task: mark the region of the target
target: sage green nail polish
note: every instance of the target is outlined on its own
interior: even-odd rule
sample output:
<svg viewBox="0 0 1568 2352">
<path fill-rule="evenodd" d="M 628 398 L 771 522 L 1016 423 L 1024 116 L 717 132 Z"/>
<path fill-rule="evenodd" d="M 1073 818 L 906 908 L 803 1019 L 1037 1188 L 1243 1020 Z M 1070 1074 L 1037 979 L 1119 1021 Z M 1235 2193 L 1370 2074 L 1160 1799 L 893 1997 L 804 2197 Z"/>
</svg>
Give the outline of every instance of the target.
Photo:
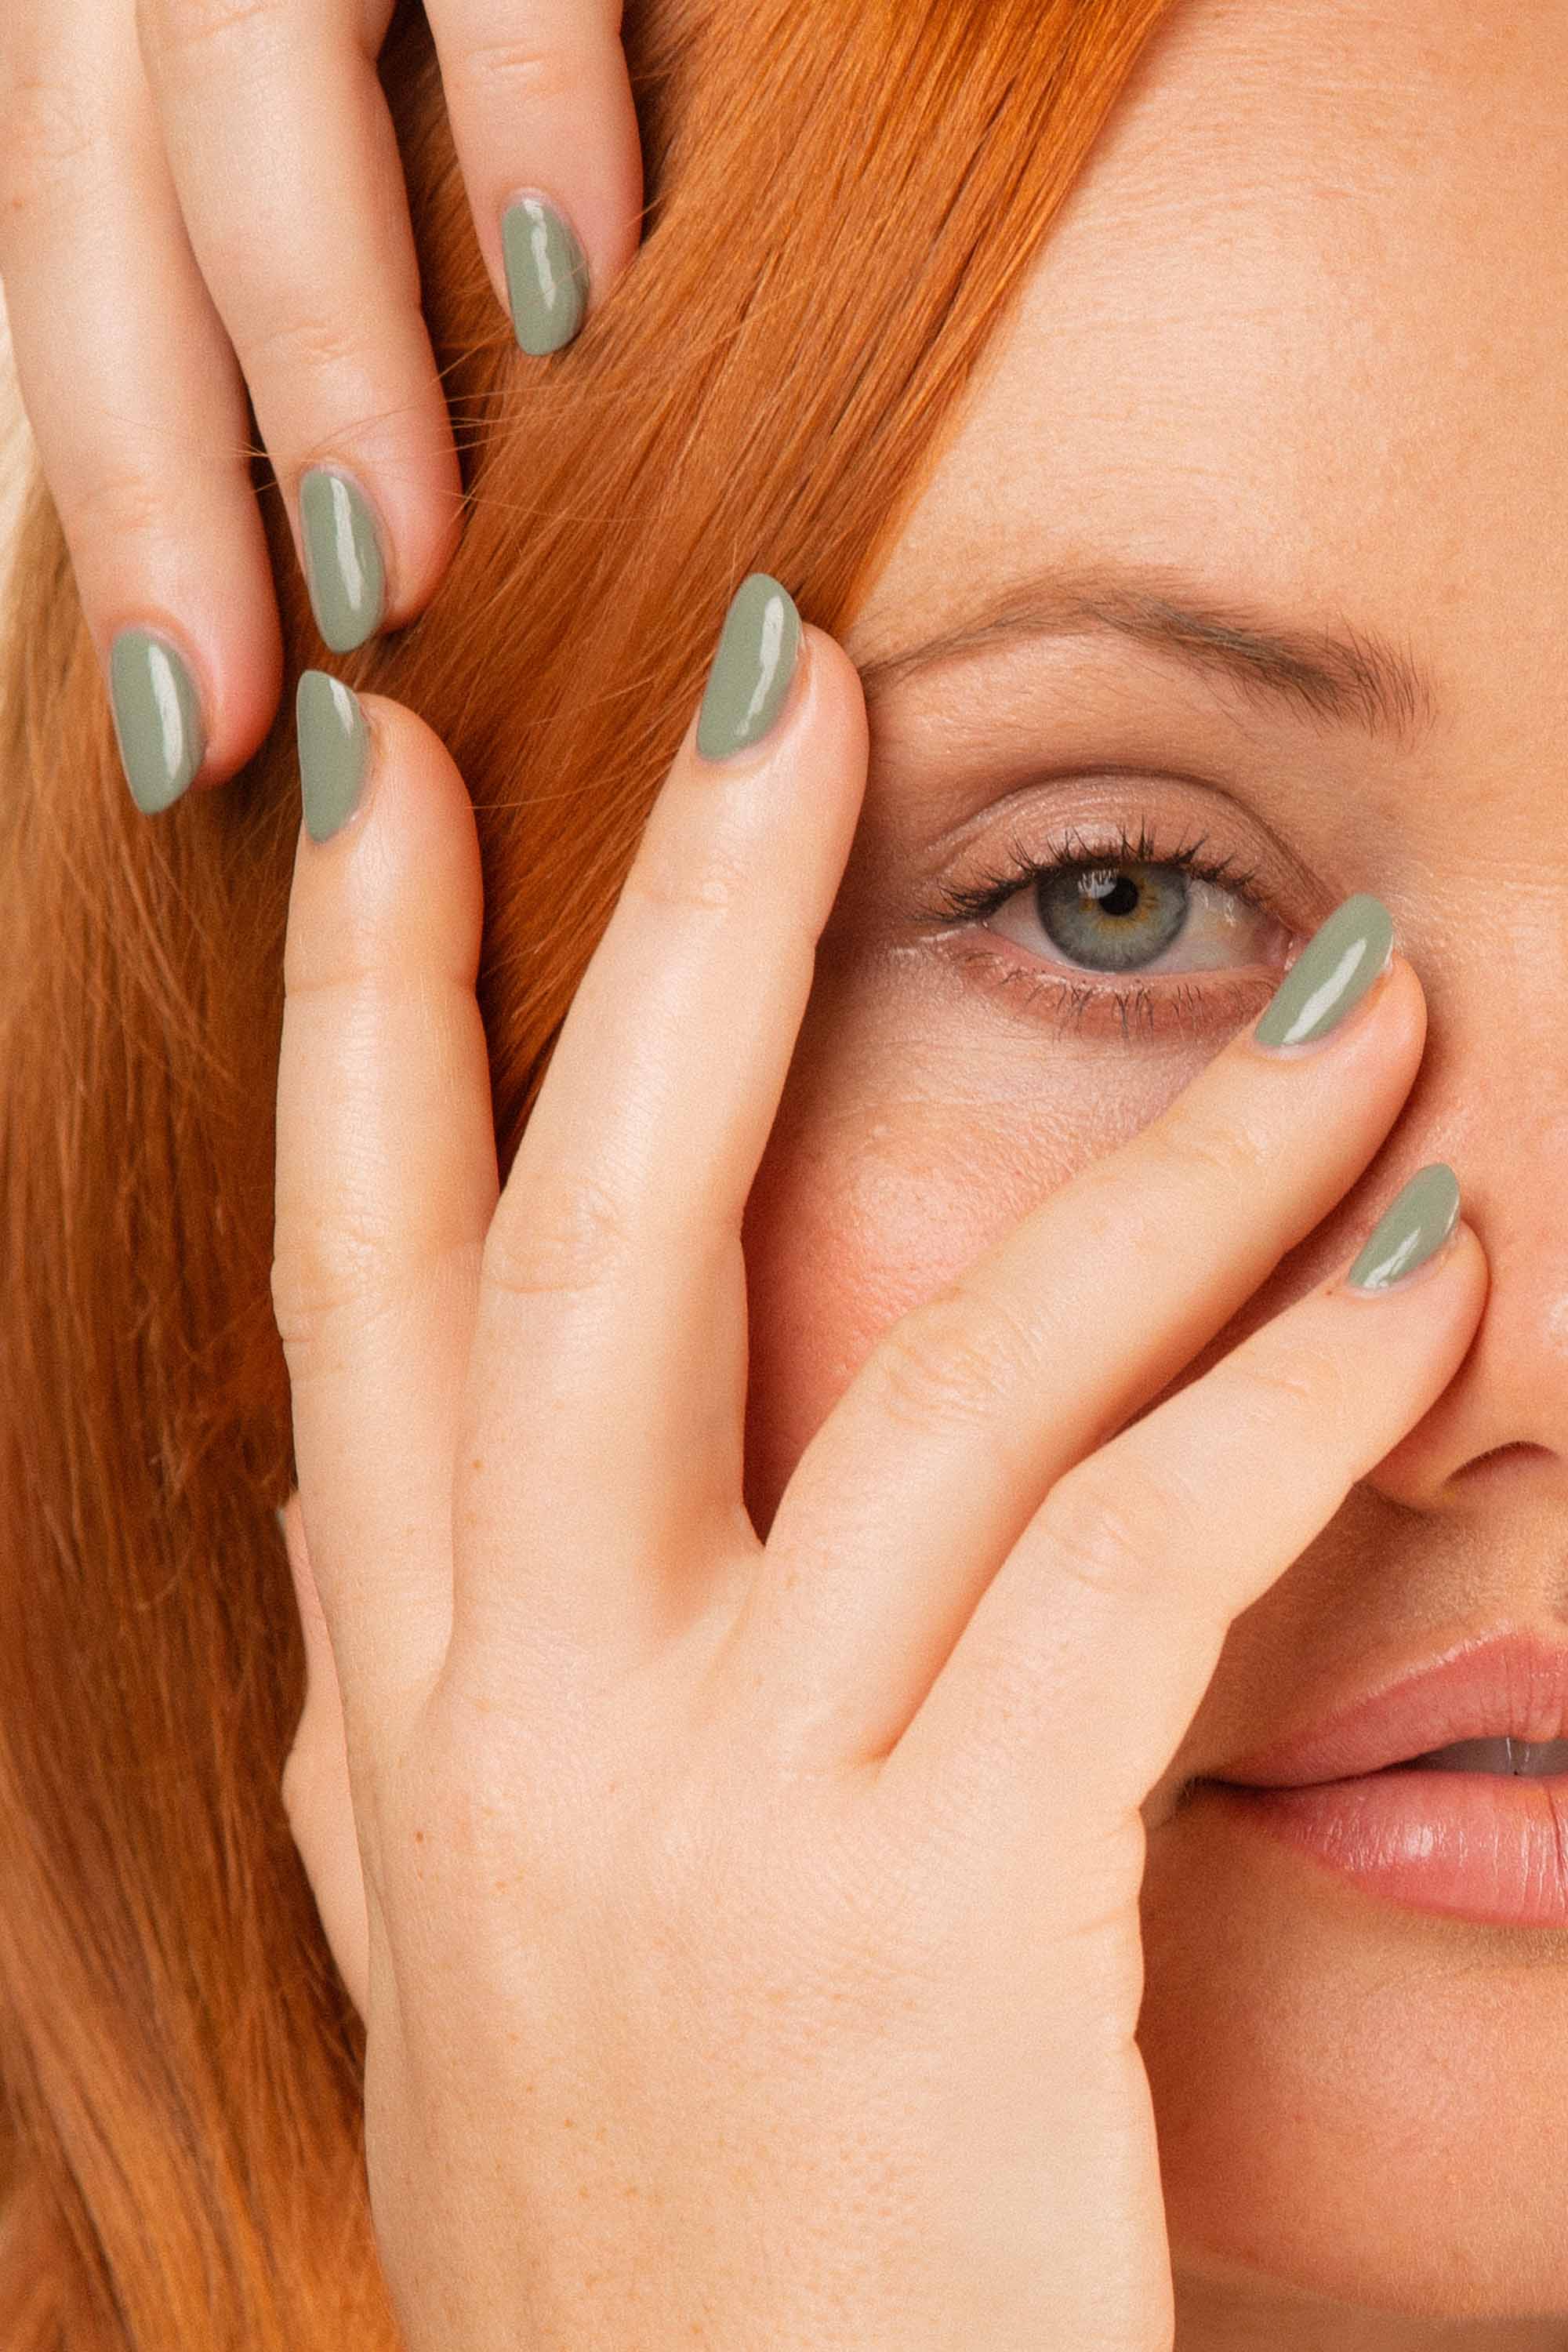
<svg viewBox="0 0 1568 2352">
<path fill-rule="evenodd" d="M 731 602 L 710 669 L 700 711 L 696 742 L 700 755 L 715 760 L 752 746 L 768 731 L 778 715 L 793 677 L 800 641 L 800 619 L 792 597 L 777 580 L 763 572 L 752 572 L 742 583 Z"/>
<path fill-rule="evenodd" d="M 374 634 L 382 623 L 385 598 L 384 568 L 373 510 L 359 487 L 342 473 L 321 467 L 307 470 L 300 485 L 300 520 L 307 582 L 318 626 L 328 646 L 335 652 L 352 651 Z"/>
<path fill-rule="evenodd" d="M 312 839 L 320 843 L 329 838 L 353 814 L 368 764 L 369 733 L 359 699 L 344 683 L 319 670 L 306 670 L 300 677 L 295 698 L 301 789 L 306 824 Z"/>
<path fill-rule="evenodd" d="M 120 753 L 133 801 L 146 814 L 158 814 L 182 795 L 201 766 L 205 746 L 200 699 L 185 662 L 167 640 L 141 626 L 120 631 L 112 643 L 110 664 L 110 701 Z"/>
<path fill-rule="evenodd" d="M 1344 900 L 1316 931 L 1287 974 L 1254 1029 L 1254 1042 L 1267 1048 L 1310 1043 L 1329 1033 L 1361 999 L 1387 963 L 1393 946 L 1393 921 L 1386 907 L 1374 896 L 1362 892 Z"/>
<path fill-rule="evenodd" d="M 1386 1289 L 1433 1255 L 1451 1234 L 1459 1213 L 1459 1184 L 1450 1165 L 1433 1162 L 1416 1172 L 1405 1184 L 1377 1223 L 1345 1279 L 1356 1288 L 1375 1292 Z"/>
<path fill-rule="evenodd" d="M 535 355 L 550 353 L 570 341 L 580 330 L 586 307 L 589 282 L 585 256 L 569 222 L 553 205 L 537 195 L 525 195 L 512 202 L 502 214 L 502 247 L 510 309 L 517 341 L 522 350 Z"/>
</svg>

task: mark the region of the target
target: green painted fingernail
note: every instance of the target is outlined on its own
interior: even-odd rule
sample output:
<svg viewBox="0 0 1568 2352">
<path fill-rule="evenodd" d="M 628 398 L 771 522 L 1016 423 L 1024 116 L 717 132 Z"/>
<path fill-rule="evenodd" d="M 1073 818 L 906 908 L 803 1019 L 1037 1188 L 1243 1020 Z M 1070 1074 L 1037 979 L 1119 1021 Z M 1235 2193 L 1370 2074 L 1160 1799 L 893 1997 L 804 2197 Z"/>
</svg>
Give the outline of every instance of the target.
<svg viewBox="0 0 1568 2352">
<path fill-rule="evenodd" d="M 1385 1290 L 1433 1255 L 1451 1234 L 1459 1214 L 1459 1187 L 1453 1169 L 1446 1163 L 1431 1163 L 1417 1171 L 1405 1184 L 1377 1223 L 1345 1278 L 1355 1288 L 1375 1292 Z"/>
<path fill-rule="evenodd" d="M 363 491 L 343 472 L 316 467 L 304 473 L 300 487 L 300 521 L 307 582 L 318 626 L 328 646 L 338 653 L 353 650 L 377 631 L 384 616 L 385 598 L 384 567 L 374 512 Z"/>
<path fill-rule="evenodd" d="M 1344 900 L 1312 936 L 1284 979 L 1253 1030 L 1254 1042 L 1268 1049 L 1313 1042 L 1331 1032 L 1362 998 L 1390 961 L 1394 929 L 1388 909 L 1377 897 L 1361 892 Z"/>
<path fill-rule="evenodd" d="M 700 755 L 714 760 L 750 747 L 765 734 L 776 719 L 794 674 L 801 635 L 799 614 L 791 596 L 777 580 L 760 571 L 746 577 L 731 601 L 700 709 L 696 743 Z"/>
<path fill-rule="evenodd" d="M 359 698 L 344 683 L 319 670 L 306 670 L 300 678 L 296 699 L 299 759 L 305 820 L 311 838 L 319 843 L 331 837 L 353 814 L 358 803 L 368 762 L 369 735 Z"/>
<path fill-rule="evenodd" d="M 121 759 L 133 800 L 143 813 L 157 814 L 182 796 L 202 764 L 205 745 L 200 699 L 186 663 L 168 640 L 142 626 L 121 630 L 112 641 L 110 664 L 110 701 Z"/>
<path fill-rule="evenodd" d="M 540 356 L 558 350 L 576 336 L 585 313 L 589 284 L 586 259 L 570 223 L 553 205 L 539 195 L 523 195 L 508 205 L 501 219 L 502 247 L 510 309 L 517 341 L 523 351 Z"/>
</svg>

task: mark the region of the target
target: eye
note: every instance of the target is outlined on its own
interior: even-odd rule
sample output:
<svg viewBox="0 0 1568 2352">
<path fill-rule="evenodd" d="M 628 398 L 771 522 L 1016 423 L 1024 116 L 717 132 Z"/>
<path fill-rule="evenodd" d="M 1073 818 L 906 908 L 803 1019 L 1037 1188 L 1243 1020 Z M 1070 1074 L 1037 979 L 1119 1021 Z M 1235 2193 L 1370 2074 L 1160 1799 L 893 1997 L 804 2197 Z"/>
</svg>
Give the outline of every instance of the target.
<svg viewBox="0 0 1568 2352">
<path fill-rule="evenodd" d="M 944 885 L 935 914 L 947 925 L 964 923 L 980 937 L 1008 940 L 1028 952 L 1024 959 L 985 950 L 963 959 L 982 966 L 986 982 L 1048 999 L 1059 1018 L 1081 1025 L 1109 1014 L 1126 1037 L 1134 1019 L 1154 1031 L 1165 1023 L 1197 1034 L 1237 1026 L 1258 1012 L 1284 971 L 1292 933 L 1248 887 L 1257 877 L 1230 856 L 1209 855 L 1206 837 L 1163 846 L 1141 822 L 1136 840 L 1121 825 L 1116 842 L 1089 846 L 1074 834 L 1046 856 L 1013 841 L 1005 864 L 962 886 Z M 1229 985 L 1188 979 L 1207 972 L 1230 974 Z"/>
<path fill-rule="evenodd" d="M 1216 884 L 1173 859 L 1156 862 L 1125 859 L 1089 866 L 1067 860 L 1037 866 L 1026 884 L 999 905 L 988 926 L 999 935 L 1033 948 L 1042 933 L 1047 948 L 1077 970 L 1112 976 L 1131 972 L 1233 969 L 1264 961 L 1278 924 L 1237 892 Z"/>
</svg>

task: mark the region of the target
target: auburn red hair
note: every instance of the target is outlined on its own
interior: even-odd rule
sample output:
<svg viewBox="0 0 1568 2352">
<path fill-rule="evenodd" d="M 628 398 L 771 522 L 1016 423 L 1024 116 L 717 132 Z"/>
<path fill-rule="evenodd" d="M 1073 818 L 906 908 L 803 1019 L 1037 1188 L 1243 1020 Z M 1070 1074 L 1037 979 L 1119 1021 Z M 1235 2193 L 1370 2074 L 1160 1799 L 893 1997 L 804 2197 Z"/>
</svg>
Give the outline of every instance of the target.
<svg viewBox="0 0 1568 2352">
<path fill-rule="evenodd" d="M 274 1509 L 292 1485 L 289 1394 L 269 1293 L 282 939 L 300 816 L 290 688 L 317 663 L 415 707 L 449 744 L 475 803 L 488 915 L 479 978 L 503 1181 L 557 1033 L 700 688 L 731 592 L 753 566 L 781 578 L 809 621 L 842 632 L 956 413 L 960 397 L 1166 0 L 630 0 L 626 25 L 647 163 L 647 234 L 632 267 L 571 348 L 546 361 L 521 357 L 479 262 L 421 11 L 400 8 L 382 64 L 409 176 L 426 306 L 465 458 L 466 534 L 428 613 L 399 635 L 333 661 L 316 636 L 269 467 L 255 466 L 283 613 L 288 682 L 277 724 L 244 772 L 150 819 L 131 802 L 56 514 L 39 479 L 27 489 L 0 677 L 0 1223 L 5 1323 L 0 1400 L 0 2340 L 9 2352 L 370 2352 L 399 2343 L 374 2255 L 362 2158 L 363 2028 L 337 1978 L 280 1804 L 279 1777 L 303 1700 L 303 1645 Z"/>
</svg>

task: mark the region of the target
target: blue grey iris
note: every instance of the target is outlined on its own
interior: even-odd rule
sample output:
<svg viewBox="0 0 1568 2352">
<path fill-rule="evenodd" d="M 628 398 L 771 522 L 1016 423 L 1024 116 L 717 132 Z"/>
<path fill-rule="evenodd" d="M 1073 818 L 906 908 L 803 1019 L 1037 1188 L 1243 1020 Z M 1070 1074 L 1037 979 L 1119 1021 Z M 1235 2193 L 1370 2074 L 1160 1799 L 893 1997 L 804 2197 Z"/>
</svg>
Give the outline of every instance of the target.
<svg viewBox="0 0 1568 2352">
<path fill-rule="evenodd" d="M 1037 886 L 1037 909 L 1043 927 L 1055 946 L 1070 960 L 1095 971 L 1123 971 L 1152 961 L 1181 932 L 1188 912 L 1188 883 L 1179 869 L 1150 864 L 1124 863 L 1115 866 L 1065 870 L 1043 878 Z"/>
</svg>

